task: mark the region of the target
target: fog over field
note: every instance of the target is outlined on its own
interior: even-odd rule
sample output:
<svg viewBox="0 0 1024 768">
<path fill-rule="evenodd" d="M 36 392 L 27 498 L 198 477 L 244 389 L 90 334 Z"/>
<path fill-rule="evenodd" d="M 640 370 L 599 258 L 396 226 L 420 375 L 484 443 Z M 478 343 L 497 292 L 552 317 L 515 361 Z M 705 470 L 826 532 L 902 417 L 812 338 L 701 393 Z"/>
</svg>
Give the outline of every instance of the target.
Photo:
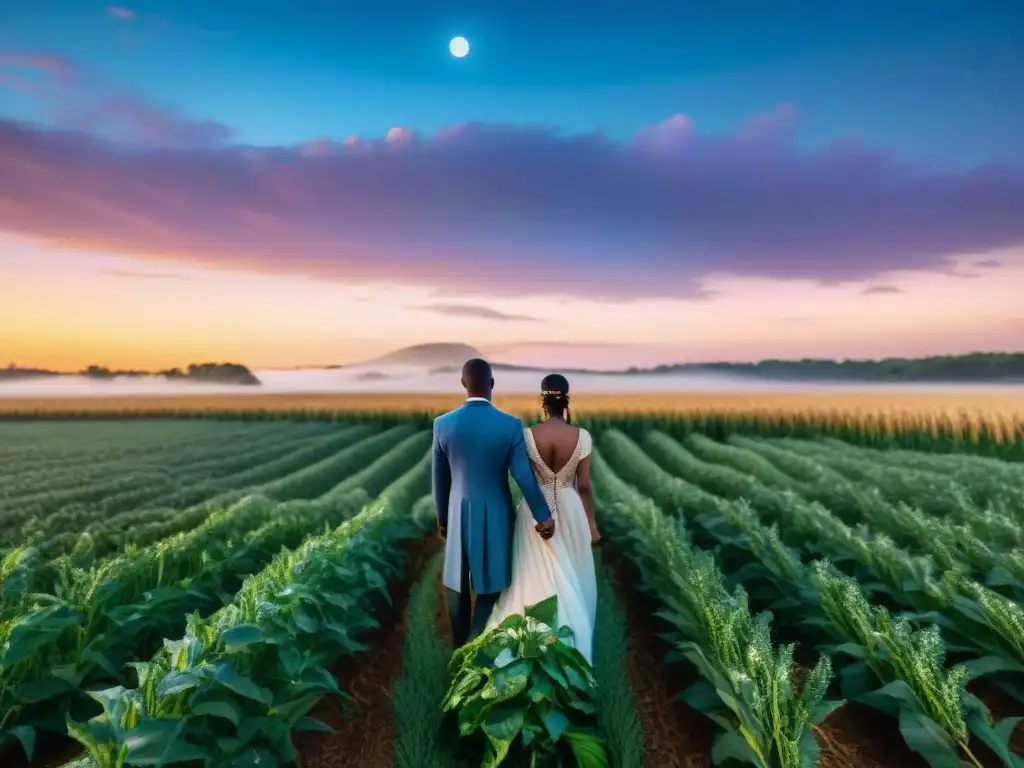
<svg viewBox="0 0 1024 768">
<path fill-rule="evenodd" d="M 0 382 L 0 397 L 155 396 L 233 394 L 240 396 L 268 394 L 332 394 L 387 392 L 434 393 L 458 392 L 460 388 L 458 370 L 441 371 L 423 366 L 388 364 L 370 364 L 333 369 L 254 370 L 263 386 L 226 385 L 167 380 L 161 377 L 118 378 L 111 380 L 97 380 L 79 376 L 61 376 Z M 782 381 L 713 374 L 627 374 L 572 373 L 568 375 L 573 393 L 677 391 L 691 392 L 787 392 L 817 389 L 848 391 L 966 391 L 1024 395 L 1023 384 L 893 383 Z M 538 371 L 500 370 L 495 372 L 496 390 L 505 393 L 535 393 L 544 373 Z"/>
</svg>

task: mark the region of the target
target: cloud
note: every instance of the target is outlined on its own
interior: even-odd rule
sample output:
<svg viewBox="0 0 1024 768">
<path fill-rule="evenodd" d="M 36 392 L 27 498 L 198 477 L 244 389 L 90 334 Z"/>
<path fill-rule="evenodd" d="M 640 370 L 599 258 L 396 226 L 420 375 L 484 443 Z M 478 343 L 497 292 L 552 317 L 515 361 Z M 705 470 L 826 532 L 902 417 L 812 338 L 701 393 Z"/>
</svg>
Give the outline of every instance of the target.
<svg viewBox="0 0 1024 768">
<path fill-rule="evenodd" d="M 34 84 L 29 80 L 18 75 L 5 73 L 0 73 L 0 88 L 5 89 L 14 90 L 26 94 L 32 94 L 35 90 Z"/>
<path fill-rule="evenodd" d="M 788 107 L 755 118 L 732 133 L 702 135 L 681 115 L 621 142 L 598 135 L 565 135 L 554 129 L 466 123 L 427 137 L 402 128 L 381 139 L 319 140 L 313 145 L 252 146 L 218 143 L 228 132 L 159 109 L 168 123 L 143 119 L 145 103 L 128 100 L 97 108 L 106 115 L 120 111 L 139 133 L 169 139 L 153 149 L 126 148 L 94 134 L 98 125 L 87 119 L 72 123 L 73 131 L 0 121 L 0 228 L 103 250 L 221 268 L 339 280 L 352 285 L 385 282 L 432 287 L 439 296 L 573 295 L 620 300 L 640 297 L 707 298 L 703 281 L 714 274 L 833 282 L 872 281 L 897 270 L 950 270 L 951 258 L 1024 244 L 1024 167 L 1005 165 L 943 171 L 914 166 L 884 151 L 845 141 L 809 152 L 800 150 L 791 137 L 796 112 Z M 173 143 L 175 134 L 200 141 Z"/>
<path fill-rule="evenodd" d="M 137 93 L 112 86 L 96 73 L 65 57 L 49 53 L 0 52 L 0 77 L 19 78 L 22 83 L 33 84 L 30 92 L 37 96 L 50 111 L 53 123 L 57 128 L 114 140 L 142 148 L 176 150 L 218 147 L 231 138 L 231 130 L 215 121 L 193 118 L 174 108 L 156 104 Z M 25 71 L 43 80 L 34 84 L 23 78 Z"/>
<path fill-rule="evenodd" d="M 0 74 L 8 85 L 19 83 L 19 90 L 36 92 L 41 85 L 54 84 L 64 88 L 70 88 L 74 86 L 76 70 L 74 63 L 66 57 L 51 53 L 41 53 L 0 51 Z"/>
<path fill-rule="evenodd" d="M 878 285 L 868 287 L 861 291 L 862 295 L 882 295 L 901 294 L 905 292 L 898 287 L 886 285 Z"/>
<path fill-rule="evenodd" d="M 525 349 L 553 349 L 600 350 L 635 349 L 650 346 L 642 342 L 630 343 L 608 342 L 564 341 L 554 340 L 549 341 L 541 340 L 527 340 L 487 346 L 491 353 Z"/>
<path fill-rule="evenodd" d="M 418 309 L 446 316 L 483 319 L 507 322 L 540 322 L 539 318 L 527 315 L 501 312 L 487 307 L 471 305 L 451 304 L 434 304 L 418 307 Z"/>
<path fill-rule="evenodd" d="M 999 268 L 1003 266 L 1003 262 L 996 259 L 988 259 L 973 263 L 974 268 L 993 269 Z"/>
<path fill-rule="evenodd" d="M 127 7 L 116 5 L 109 5 L 106 10 L 109 16 L 120 21 L 133 21 L 138 17 L 135 11 Z"/>
<path fill-rule="evenodd" d="M 106 276 L 127 279 L 158 280 L 190 280 L 191 278 L 179 274 L 164 272 L 155 272 L 117 269 L 104 269 L 97 271 L 101 274 Z"/>
</svg>

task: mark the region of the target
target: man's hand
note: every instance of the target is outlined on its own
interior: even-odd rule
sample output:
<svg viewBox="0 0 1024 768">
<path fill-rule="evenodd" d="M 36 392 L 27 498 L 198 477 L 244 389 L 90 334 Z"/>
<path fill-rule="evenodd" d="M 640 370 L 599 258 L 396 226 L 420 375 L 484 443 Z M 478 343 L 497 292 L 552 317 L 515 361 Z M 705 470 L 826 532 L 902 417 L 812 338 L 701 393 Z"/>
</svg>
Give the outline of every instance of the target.
<svg viewBox="0 0 1024 768">
<path fill-rule="evenodd" d="M 551 539 L 555 532 L 555 522 L 553 518 L 549 518 L 548 520 L 542 523 L 538 523 L 535 527 L 535 529 L 539 534 L 543 540 L 547 540 Z"/>
<path fill-rule="evenodd" d="M 445 527 L 438 526 L 438 531 L 439 535 L 442 540 L 446 540 L 447 536 L 447 528 Z"/>
</svg>

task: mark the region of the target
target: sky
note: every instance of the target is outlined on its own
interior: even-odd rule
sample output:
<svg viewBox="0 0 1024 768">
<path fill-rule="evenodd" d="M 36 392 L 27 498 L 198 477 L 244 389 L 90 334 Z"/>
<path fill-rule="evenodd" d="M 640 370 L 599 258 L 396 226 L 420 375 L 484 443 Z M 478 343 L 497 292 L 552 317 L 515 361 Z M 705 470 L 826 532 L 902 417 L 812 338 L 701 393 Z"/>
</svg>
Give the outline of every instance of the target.
<svg viewBox="0 0 1024 768">
<path fill-rule="evenodd" d="M 353 363 L 410 343 L 467 342 L 504 362 L 609 368 L 686 361 L 905 356 L 1024 348 L 1024 26 L 1024 6 L 1014 0 L 692 2 L 327 2 L 152 0 L 113 5 L 80 0 L 7 0 L 0 11 L 0 357 L 21 364 L 73 370 L 91 364 L 150 369 L 204 360 L 233 360 L 256 368 Z M 470 55 L 456 60 L 447 50 L 455 34 L 469 39 Z"/>
</svg>

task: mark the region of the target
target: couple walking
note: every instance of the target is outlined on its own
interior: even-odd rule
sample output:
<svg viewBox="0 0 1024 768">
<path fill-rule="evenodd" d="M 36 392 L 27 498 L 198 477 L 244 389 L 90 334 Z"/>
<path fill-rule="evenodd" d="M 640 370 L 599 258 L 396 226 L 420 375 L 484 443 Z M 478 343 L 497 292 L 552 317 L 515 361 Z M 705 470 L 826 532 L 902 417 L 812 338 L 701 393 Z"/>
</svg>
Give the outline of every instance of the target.
<svg viewBox="0 0 1024 768">
<path fill-rule="evenodd" d="M 523 613 L 526 607 L 557 595 L 558 625 L 572 628 L 575 648 L 591 663 L 597 592 L 592 544 L 599 540 L 589 488 L 590 433 L 570 423 L 568 381 L 559 374 L 548 375 L 541 383 L 541 398 L 546 421 L 525 430 L 519 419 L 495 408 L 490 402 L 494 381 L 490 364 L 477 358 L 464 364 L 461 381 L 468 397 L 463 406 L 434 420 L 432 476 L 439 531 L 446 540 L 444 578 L 455 647 L 493 628 L 509 615 Z M 514 510 L 508 480 L 509 473 L 523 492 L 523 502 Z M 475 607 L 470 593 L 476 593 Z"/>
</svg>

